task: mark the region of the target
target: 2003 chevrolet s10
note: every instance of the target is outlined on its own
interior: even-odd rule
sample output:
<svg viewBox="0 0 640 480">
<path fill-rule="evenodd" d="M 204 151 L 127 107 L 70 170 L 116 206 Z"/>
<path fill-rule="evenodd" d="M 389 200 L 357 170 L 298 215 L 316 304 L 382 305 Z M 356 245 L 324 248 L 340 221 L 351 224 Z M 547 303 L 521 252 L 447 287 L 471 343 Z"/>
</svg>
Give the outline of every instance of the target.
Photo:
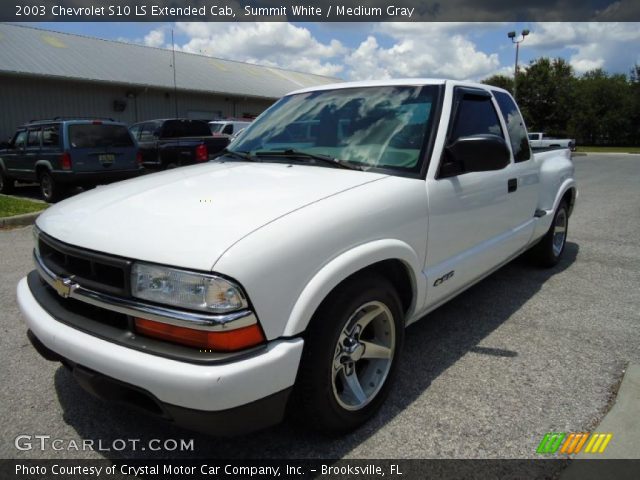
<svg viewBox="0 0 640 480">
<path fill-rule="evenodd" d="M 328 431 L 349 431 L 366 421 L 380 407 L 393 384 L 406 327 L 526 250 L 544 266 L 553 266 L 563 254 L 570 215 L 577 195 L 569 150 L 532 153 L 523 120 L 513 99 L 506 91 L 486 85 L 452 81 L 412 79 L 338 84 L 305 89 L 289 94 L 270 107 L 214 161 L 146 176 L 90 191 L 55 205 L 38 218 L 35 230 L 34 270 L 18 284 L 18 299 L 33 345 L 47 358 L 64 362 L 84 388 L 100 397 L 125 403 L 187 427 L 222 434 L 245 432 L 280 422 L 288 407 L 303 414 L 309 424 Z"/>
</svg>

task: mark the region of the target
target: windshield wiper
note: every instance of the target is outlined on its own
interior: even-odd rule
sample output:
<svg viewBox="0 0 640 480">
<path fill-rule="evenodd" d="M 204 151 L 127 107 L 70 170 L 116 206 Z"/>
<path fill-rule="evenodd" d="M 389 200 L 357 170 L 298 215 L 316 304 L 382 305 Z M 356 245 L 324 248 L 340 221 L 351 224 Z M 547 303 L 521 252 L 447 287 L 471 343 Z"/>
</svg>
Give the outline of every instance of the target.
<svg viewBox="0 0 640 480">
<path fill-rule="evenodd" d="M 229 156 L 237 158 L 248 161 L 256 162 L 260 162 L 260 160 L 254 156 L 253 156 L 247 152 L 235 151 L 225 148 L 220 152 L 222 156 Z"/>
<path fill-rule="evenodd" d="M 277 150 L 261 151 L 255 152 L 254 156 L 261 157 L 273 156 L 288 157 L 307 158 L 319 161 L 338 168 L 363 171 L 362 167 L 353 164 L 347 161 L 326 155 L 313 154 L 293 149 L 288 149 L 284 150 Z"/>
</svg>

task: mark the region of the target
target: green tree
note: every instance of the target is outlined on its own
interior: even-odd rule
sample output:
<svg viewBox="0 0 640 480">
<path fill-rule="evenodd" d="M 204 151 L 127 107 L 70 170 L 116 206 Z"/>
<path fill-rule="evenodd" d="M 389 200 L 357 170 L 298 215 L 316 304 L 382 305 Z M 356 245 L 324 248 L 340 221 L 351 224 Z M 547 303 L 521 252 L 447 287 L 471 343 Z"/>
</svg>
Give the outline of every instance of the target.
<svg viewBox="0 0 640 480">
<path fill-rule="evenodd" d="M 481 81 L 481 83 L 505 89 L 506 90 L 513 94 L 513 78 L 509 77 L 505 75 L 496 74 Z"/>
<path fill-rule="evenodd" d="M 573 113 L 570 124 L 570 129 L 578 139 L 579 143 L 595 145 L 625 145 L 633 142 L 633 137 L 631 87 L 625 75 L 619 74 L 610 75 L 601 69 L 595 69 L 584 74 L 576 84 L 577 107 Z"/>
<path fill-rule="evenodd" d="M 529 66 L 518 73 L 517 88 L 517 99 L 530 131 L 542 131 L 552 135 L 566 136 L 569 132 L 569 122 L 573 114 L 575 103 L 575 86 L 576 80 L 572 67 L 562 58 L 549 59 L 543 57 L 530 62 Z"/>
<path fill-rule="evenodd" d="M 630 106 L 631 113 L 630 117 L 631 127 L 630 138 L 630 142 L 635 145 L 640 145 L 640 65 L 636 64 L 631 70 L 629 78 L 630 86 L 629 84 Z"/>
</svg>

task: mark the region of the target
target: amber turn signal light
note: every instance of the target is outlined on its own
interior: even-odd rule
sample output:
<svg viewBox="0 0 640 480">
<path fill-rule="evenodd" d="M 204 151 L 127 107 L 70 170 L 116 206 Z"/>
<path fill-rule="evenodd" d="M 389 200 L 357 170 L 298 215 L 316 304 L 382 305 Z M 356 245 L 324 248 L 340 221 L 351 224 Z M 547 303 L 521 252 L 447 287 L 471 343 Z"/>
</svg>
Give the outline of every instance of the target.
<svg viewBox="0 0 640 480">
<path fill-rule="evenodd" d="M 226 331 L 216 331 L 198 330 L 135 317 L 135 326 L 137 333 L 171 342 L 198 348 L 223 352 L 237 351 L 261 344 L 266 340 L 262 331 L 258 324 Z"/>
</svg>

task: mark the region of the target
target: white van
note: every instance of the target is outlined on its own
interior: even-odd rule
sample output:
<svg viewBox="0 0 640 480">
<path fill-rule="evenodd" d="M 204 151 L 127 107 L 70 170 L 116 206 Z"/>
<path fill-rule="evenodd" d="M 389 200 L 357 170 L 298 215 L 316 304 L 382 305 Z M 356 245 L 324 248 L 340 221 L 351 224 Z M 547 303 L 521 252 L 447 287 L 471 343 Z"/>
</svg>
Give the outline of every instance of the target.
<svg viewBox="0 0 640 480">
<path fill-rule="evenodd" d="M 250 121 L 228 120 L 219 120 L 215 121 L 210 121 L 209 126 L 213 135 L 222 134 L 232 136 L 250 125 L 252 123 Z"/>
</svg>

